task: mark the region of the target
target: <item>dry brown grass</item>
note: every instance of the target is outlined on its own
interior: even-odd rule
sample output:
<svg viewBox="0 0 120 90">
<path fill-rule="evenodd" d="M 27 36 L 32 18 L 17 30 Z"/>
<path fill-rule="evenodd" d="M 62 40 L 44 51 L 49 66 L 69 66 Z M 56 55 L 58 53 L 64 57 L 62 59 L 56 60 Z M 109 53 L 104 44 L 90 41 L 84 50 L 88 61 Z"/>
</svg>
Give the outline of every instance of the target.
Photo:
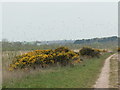
<svg viewBox="0 0 120 90">
<path fill-rule="evenodd" d="M 27 73 L 28 72 L 24 72 L 18 71 L 20 70 L 13 72 L 15 71 L 12 72 L 8 71 L 9 65 L 12 61 L 15 56 L 18 55 L 28 52 L 26 51 L 5 51 L 1 53 L 0 54 L 2 57 L 2 81 L 3 83 L 9 80 L 10 79 L 17 78 L 15 79 L 20 78 L 24 75 L 28 74 Z M 26 74 L 25 74 L 25 73 L 26 73 Z"/>
<path fill-rule="evenodd" d="M 109 81 L 110 79 L 109 83 L 109 87 L 112 88 L 118 88 L 118 54 L 115 55 L 115 56 L 110 59 L 110 74 Z"/>
</svg>

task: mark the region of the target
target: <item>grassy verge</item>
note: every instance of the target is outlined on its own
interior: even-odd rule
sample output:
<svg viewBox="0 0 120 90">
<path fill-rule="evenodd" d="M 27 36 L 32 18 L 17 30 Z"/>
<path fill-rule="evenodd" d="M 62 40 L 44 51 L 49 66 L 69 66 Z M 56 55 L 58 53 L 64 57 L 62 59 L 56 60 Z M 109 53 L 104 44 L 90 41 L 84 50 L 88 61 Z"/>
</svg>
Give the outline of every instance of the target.
<svg viewBox="0 0 120 90">
<path fill-rule="evenodd" d="M 80 64 L 77 65 L 73 67 L 61 67 L 53 68 L 50 72 L 49 69 L 44 72 L 38 72 L 37 74 L 33 74 L 23 77 L 22 78 L 22 79 L 11 80 L 5 83 L 3 83 L 3 88 L 90 88 L 94 85 L 96 80 L 97 80 L 98 76 L 103 65 L 104 61 L 110 54 L 106 53 L 108 54 L 105 54 L 99 58 L 94 58 L 86 60 L 85 60 Z"/>
<path fill-rule="evenodd" d="M 109 84 L 110 88 L 118 88 L 118 54 L 117 56 L 110 59 L 110 79 L 109 77 L 110 83 Z"/>
</svg>

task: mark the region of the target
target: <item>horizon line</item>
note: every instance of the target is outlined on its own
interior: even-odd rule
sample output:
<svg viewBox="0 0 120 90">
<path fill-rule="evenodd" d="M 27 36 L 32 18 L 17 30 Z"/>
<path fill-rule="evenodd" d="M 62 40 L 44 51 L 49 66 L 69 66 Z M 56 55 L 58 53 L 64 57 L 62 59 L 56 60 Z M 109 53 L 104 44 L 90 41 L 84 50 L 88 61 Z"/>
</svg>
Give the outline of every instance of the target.
<svg viewBox="0 0 120 90">
<path fill-rule="evenodd" d="M 29 42 L 42 41 L 43 42 L 44 41 L 48 42 L 46 41 L 62 41 L 67 40 L 65 41 L 73 40 L 71 41 L 78 40 L 83 40 L 84 39 L 84 40 L 97 38 L 103 38 L 114 37 L 118 37 L 116 38 L 120 37 L 119 35 L 117 36 L 118 35 L 114 35 L 110 36 L 106 36 L 100 37 L 89 38 L 76 39 L 63 39 L 59 40 L 61 39 L 55 40 L 37 40 L 29 41 L 25 40 L 27 41 L 24 41 L 20 40 L 22 41 L 18 40 L 11 41 L 5 38 L 2 38 L 2 40 L 0 40 L 0 42 L 4 40 L 11 42 Z"/>
</svg>

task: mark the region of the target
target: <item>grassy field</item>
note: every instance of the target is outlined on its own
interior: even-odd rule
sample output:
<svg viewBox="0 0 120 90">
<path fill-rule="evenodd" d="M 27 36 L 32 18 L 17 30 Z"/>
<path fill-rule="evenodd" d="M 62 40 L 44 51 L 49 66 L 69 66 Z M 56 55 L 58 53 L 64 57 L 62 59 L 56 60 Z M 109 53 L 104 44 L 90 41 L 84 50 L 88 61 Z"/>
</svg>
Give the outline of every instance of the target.
<svg viewBox="0 0 120 90">
<path fill-rule="evenodd" d="M 8 72 L 8 77 L 9 75 L 9 73 L 13 73 L 17 76 L 17 75 L 22 74 L 22 77 L 17 78 L 16 79 L 14 75 L 13 78 L 7 77 L 10 79 L 3 80 L 3 88 L 90 88 L 94 85 L 96 80 L 97 80 L 98 76 L 103 65 L 104 61 L 110 54 L 111 53 L 107 53 L 98 58 L 85 59 L 82 63 L 72 67 L 68 66 L 64 67 L 53 67 L 45 69 L 33 70 L 31 74 L 31 72 L 26 72 L 27 74 L 20 72 Z"/>
<path fill-rule="evenodd" d="M 24 44 L 26 45 L 19 44 L 21 45 L 16 44 L 4 43 L 2 43 L 2 51 L 27 51 L 40 49 L 41 50 L 49 49 L 53 49 L 57 48 L 61 46 L 65 46 L 71 49 L 79 49 L 85 46 L 89 46 L 95 48 L 105 49 L 109 49 L 116 50 L 117 46 L 118 46 L 118 42 L 114 41 L 110 42 L 100 43 L 95 42 L 97 43 L 93 43 L 79 44 L 74 44 L 70 43 L 62 45 L 58 44 L 43 45 L 36 45 Z"/>
</svg>

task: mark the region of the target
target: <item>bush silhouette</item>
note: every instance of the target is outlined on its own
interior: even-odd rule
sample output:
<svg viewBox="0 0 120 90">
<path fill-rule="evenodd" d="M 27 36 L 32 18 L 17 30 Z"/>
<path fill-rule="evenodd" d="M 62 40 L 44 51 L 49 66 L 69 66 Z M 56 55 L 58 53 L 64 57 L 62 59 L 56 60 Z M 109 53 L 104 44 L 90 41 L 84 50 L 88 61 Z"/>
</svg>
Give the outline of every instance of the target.
<svg viewBox="0 0 120 90">
<path fill-rule="evenodd" d="M 91 48 L 87 47 L 83 47 L 79 52 L 80 52 L 80 55 L 85 56 L 98 57 L 99 57 L 100 54 L 101 53 Z"/>
</svg>

